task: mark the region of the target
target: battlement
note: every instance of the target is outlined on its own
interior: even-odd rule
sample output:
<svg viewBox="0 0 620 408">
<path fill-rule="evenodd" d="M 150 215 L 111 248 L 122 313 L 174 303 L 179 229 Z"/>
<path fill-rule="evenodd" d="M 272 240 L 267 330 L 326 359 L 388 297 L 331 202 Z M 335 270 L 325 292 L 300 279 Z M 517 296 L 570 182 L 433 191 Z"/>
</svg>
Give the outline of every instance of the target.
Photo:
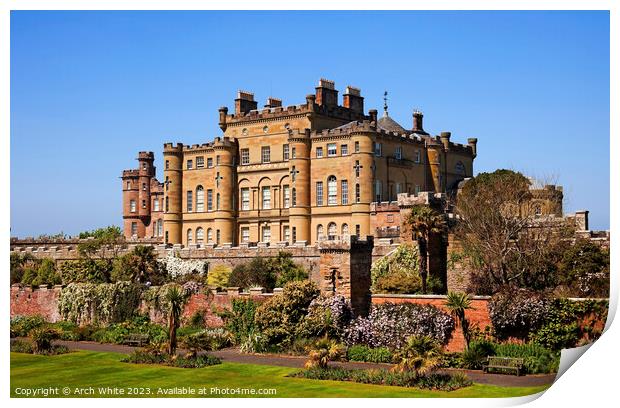
<svg viewBox="0 0 620 408">
<path fill-rule="evenodd" d="M 203 144 L 183 145 L 183 152 L 185 153 L 197 151 L 208 151 L 218 149 L 236 149 L 237 145 L 237 141 L 226 136 L 225 137 L 221 137 L 217 136 L 212 142 L 202 143 Z"/>
<path fill-rule="evenodd" d="M 127 169 L 122 171 L 122 178 L 135 178 L 139 177 L 139 170 L 135 169 Z"/>
<path fill-rule="evenodd" d="M 184 147 L 183 143 L 179 143 L 175 144 L 168 142 L 169 143 L 164 143 L 164 155 L 169 154 L 179 154 L 183 152 Z"/>
<path fill-rule="evenodd" d="M 138 154 L 138 160 L 150 160 L 150 161 L 154 160 L 154 153 L 151 151 L 140 151 Z"/>
</svg>

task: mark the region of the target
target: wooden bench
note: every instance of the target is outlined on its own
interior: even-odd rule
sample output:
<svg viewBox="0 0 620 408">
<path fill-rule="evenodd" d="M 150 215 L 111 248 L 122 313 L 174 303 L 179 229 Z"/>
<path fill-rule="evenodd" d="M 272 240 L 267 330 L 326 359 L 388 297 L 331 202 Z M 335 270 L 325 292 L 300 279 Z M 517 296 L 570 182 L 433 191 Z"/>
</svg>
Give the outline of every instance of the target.
<svg viewBox="0 0 620 408">
<path fill-rule="evenodd" d="M 124 337 L 123 344 L 124 344 L 132 346 L 136 346 L 140 347 L 147 343 L 148 343 L 149 337 L 147 334 L 130 334 Z"/>
<path fill-rule="evenodd" d="M 486 364 L 483 365 L 483 372 L 488 373 L 492 370 L 497 370 L 501 372 L 514 372 L 518 376 L 523 375 L 523 364 L 524 360 L 521 358 L 517 358 L 489 356 L 487 359 Z"/>
</svg>

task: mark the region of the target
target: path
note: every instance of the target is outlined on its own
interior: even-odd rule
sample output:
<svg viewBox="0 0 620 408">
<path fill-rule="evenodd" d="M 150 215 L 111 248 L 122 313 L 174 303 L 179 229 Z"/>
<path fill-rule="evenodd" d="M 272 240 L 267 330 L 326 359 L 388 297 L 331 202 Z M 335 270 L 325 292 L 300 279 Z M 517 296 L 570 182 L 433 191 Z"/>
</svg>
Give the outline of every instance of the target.
<svg viewBox="0 0 620 408">
<path fill-rule="evenodd" d="M 457 369 L 443 369 L 442 372 L 461 372 L 465 374 L 475 383 L 509 387 L 529 387 L 550 384 L 555 380 L 555 374 L 517 376 L 497 374 L 484 374 L 480 371 Z M 297 368 L 303 368 L 307 358 L 303 356 L 293 356 L 273 354 L 244 354 L 233 348 L 209 352 L 227 362 L 250 364 L 279 366 Z M 104 344 L 95 342 L 75 341 L 57 341 L 54 343 L 63 345 L 70 349 L 74 349 L 104 352 L 112 352 L 130 354 L 136 347 L 113 344 Z M 383 364 L 356 362 L 334 362 L 333 365 L 349 369 L 368 369 L 389 368 L 392 364 Z"/>
</svg>

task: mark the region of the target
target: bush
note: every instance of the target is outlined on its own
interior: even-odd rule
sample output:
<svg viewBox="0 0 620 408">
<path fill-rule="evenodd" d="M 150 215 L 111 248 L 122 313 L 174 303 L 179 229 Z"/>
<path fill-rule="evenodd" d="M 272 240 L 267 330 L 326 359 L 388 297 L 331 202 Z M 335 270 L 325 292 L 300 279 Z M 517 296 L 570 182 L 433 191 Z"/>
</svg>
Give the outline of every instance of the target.
<svg viewBox="0 0 620 408">
<path fill-rule="evenodd" d="M 421 292 L 422 284 L 421 277 L 418 275 L 409 274 L 399 270 L 377 278 L 372 291 L 376 293 L 395 294 L 409 294 Z"/>
<path fill-rule="evenodd" d="M 232 336 L 228 331 L 223 328 L 218 328 L 214 329 L 207 329 L 187 336 L 184 341 L 185 347 L 193 351 L 210 351 L 219 350 L 232 344 Z"/>
<path fill-rule="evenodd" d="M 538 345 L 534 344 L 497 344 L 495 347 L 495 352 L 497 356 L 503 357 L 524 358 L 524 367 L 528 374 L 556 373 L 559 367 L 560 356 L 559 352 L 554 352 Z"/>
<path fill-rule="evenodd" d="M 264 335 L 254 328 L 252 328 L 245 336 L 241 338 L 240 343 L 240 351 L 243 353 L 259 353 L 264 352 L 268 349 L 268 345 L 266 337 Z"/>
<path fill-rule="evenodd" d="M 378 363 L 391 363 L 393 360 L 393 356 L 391 351 L 387 347 L 372 348 L 362 345 L 355 345 L 348 348 L 347 353 L 347 359 L 350 361 L 356 361 Z"/>
<path fill-rule="evenodd" d="M 522 339 L 527 341 L 545 322 L 545 318 L 549 312 L 550 306 L 549 300 L 539 293 L 521 289 L 503 290 L 492 297 L 488 304 L 489 315 L 493 326 L 495 336 L 500 340 L 507 339 L 511 337 Z"/>
<path fill-rule="evenodd" d="M 372 305 L 368 317 L 359 317 L 353 321 L 349 327 L 345 330 L 344 339 L 347 345 L 363 344 L 372 347 L 387 347 L 392 350 L 400 348 L 405 344 L 408 337 L 428 335 L 441 344 L 447 344 L 455 325 L 453 318 L 448 314 L 433 306 L 428 305 L 424 306 L 407 303 L 398 304 L 386 303 L 378 305 Z"/>
<path fill-rule="evenodd" d="M 232 306 L 230 311 L 227 310 L 220 314 L 225 323 L 225 326 L 229 332 L 233 335 L 233 340 L 235 344 L 240 344 L 247 340 L 249 334 L 255 332 L 255 314 L 259 304 L 250 299 L 232 299 Z"/>
<path fill-rule="evenodd" d="M 94 331 L 91 336 L 92 340 L 103 343 L 122 344 L 128 335 L 135 334 L 143 334 L 148 335 L 148 343 L 160 344 L 168 340 L 168 333 L 166 329 L 159 325 L 151 323 L 147 316 L 140 316 L 131 320 L 120 323 L 115 323 L 103 328 Z"/>
<path fill-rule="evenodd" d="M 309 307 L 311 303 L 320 293 L 318 287 L 312 281 L 301 281 L 297 282 L 291 282 L 284 286 L 282 293 L 274 296 L 258 307 L 255 314 L 255 319 L 256 327 L 265 337 L 268 344 L 286 348 L 294 338 L 298 326 L 306 316 Z"/>
<path fill-rule="evenodd" d="M 188 320 L 188 326 L 197 328 L 201 328 L 205 326 L 206 320 L 207 311 L 204 309 L 198 309 L 192 314 Z"/>
<path fill-rule="evenodd" d="M 225 265 L 221 264 L 214 267 L 208 272 L 207 279 L 207 284 L 210 286 L 220 287 L 224 287 L 228 285 L 229 279 L 233 269 Z"/>
<path fill-rule="evenodd" d="M 59 338 L 59 334 L 56 330 L 49 327 L 40 327 L 35 329 L 30 332 L 30 336 L 33 342 L 33 353 L 38 354 L 50 353 L 52 350 L 52 341 Z"/>
<path fill-rule="evenodd" d="M 201 355 L 189 357 L 172 357 L 167 354 L 163 353 L 158 350 L 138 349 L 120 361 L 124 362 L 138 364 L 158 364 L 172 366 L 182 368 L 199 368 L 219 364 L 222 362 L 219 358 L 209 355 Z"/>
<path fill-rule="evenodd" d="M 306 338 L 319 337 L 326 335 L 332 338 L 339 338 L 341 337 L 352 318 L 352 310 L 349 302 L 343 295 L 331 295 L 327 296 L 321 295 L 313 300 L 310 304 L 306 317 L 302 320 L 297 329 L 297 337 L 304 337 Z"/>
<path fill-rule="evenodd" d="M 310 344 L 308 347 L 308 359 L 305 365 L 306 368 L 311 368 L 316 367 L 323 368 L 327 368 L 329 362 L 339 360 L 343 355 L 345 348 L 336 341 L 327 337 L 323 337 Z"/>
<path fill-rule="evenodd" d="M 10 337 L 27 337 L 30 333 L 31 330 L 41 327 L 46 324 L 45 320 L 42 316 L 38 315 L 31 316 L 16 316 L 10 320 Z"/>
<path fill-rule="evenodd" d="M 25 268 L 23 271 L 21 283 L 25 285 L 37 286 L 42 285 L 53 285 L 62 283 L 61 279 L 56 270 L 55 262 L 51 259 L 44 258 L 46 259 L 32 261 L 31 266 Z"/>
<path fill-rule="evenodd" d="M 375 262 L 371 269 L 372 290 L 376 293 L 416 293 L 421 291 L 421 280 L 419 272 L 419 253 L 417 245 L 411 244 L 403 244 L 398 247 L 394 253 Z"/>
<path fill-rule="evenodd" d="M 80 259 L 76 260 L 68 260 L 61 263 L 59 269 L 62 279 L 64 283 L 104 283 L 109 281 L 109 277 L 112 269 L 112 262 L 109 260 L 104 260 L 98 259 L 94 260 L 90 259 Z"/>
<path fill-rule="evenodd" d="M 28 342 L 19 340 L 13 340 L 10 344 L 10 351 L 12 352 L 23 353 L 31 354 L 33 353 L 33 349 L 32 345 Z"/>
<path fill-rule="evenodd" d="M 244 289 L 248 289 L 252 287 L 262 287 L 268 290 L 272 290 L 275 286 L 276 279 L 275 275 L 264 258 L 257 257 L 248 263 L 242 264 L 235 267 L 230 275 L 228 282 L 228 287 L 239 287 Z"/>
<path fill-rule="evenodd" d="M 495 350 L 495 346 L 492 342 L 486 341 L 475 341 L 470 343 L 469 349 L 464 351 L 461 356 L 462 368 L 478 370 L 483 368 L 483 365 L 486 361 L 488 356 L 493 356 L 496 354 Z"/>
</svg>

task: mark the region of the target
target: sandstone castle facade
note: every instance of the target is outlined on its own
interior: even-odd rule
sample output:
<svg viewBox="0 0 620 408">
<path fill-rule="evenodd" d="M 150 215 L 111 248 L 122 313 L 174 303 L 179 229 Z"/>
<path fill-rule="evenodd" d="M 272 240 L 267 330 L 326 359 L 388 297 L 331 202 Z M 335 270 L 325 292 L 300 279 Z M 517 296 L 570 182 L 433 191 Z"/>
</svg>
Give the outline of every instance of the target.
<svg viewBox="0 0 620 408">
<path fill-rule="evenodd" d="M 389 116 L 386 103 L 381 118 L 373 108 L 366 113 L 360 89 L 347 86 L 340 105 L 334 82 L 321 78 L 314 94 L 307 95 L 303 104 L 284 107 L 281 100 L 269 97 L 263 109 L 259 109 L 252 93 L 238 91 L 233 114 L 225 107 L 219 108 L 219 126 L 223 133 L 210 143 L 190 145 L 166 143 L 164 147 L 164 181 L 156 181 L 153 152 L 139 152 L 139 169 L 124 171 L 122 175 L 124 232 L 127 238 L 149 238 L 169 244 L 196 245 L 236 245 L 253 242 L 292 244 L 314 244 L 322 240 L 374 236 L 376 231 L 374 203 L 395 201 L 398 193 L 416 194 L 420 192 L 449 193 L 457 189 L 459 182 L 473 175 L 477 139 L 470 137 L 465 145 L 452 142 L 450 131 L 433 137 L 423 129 L 423 113 L 414 110 L 410 129 L 403 127 Z"/>
</svg>

